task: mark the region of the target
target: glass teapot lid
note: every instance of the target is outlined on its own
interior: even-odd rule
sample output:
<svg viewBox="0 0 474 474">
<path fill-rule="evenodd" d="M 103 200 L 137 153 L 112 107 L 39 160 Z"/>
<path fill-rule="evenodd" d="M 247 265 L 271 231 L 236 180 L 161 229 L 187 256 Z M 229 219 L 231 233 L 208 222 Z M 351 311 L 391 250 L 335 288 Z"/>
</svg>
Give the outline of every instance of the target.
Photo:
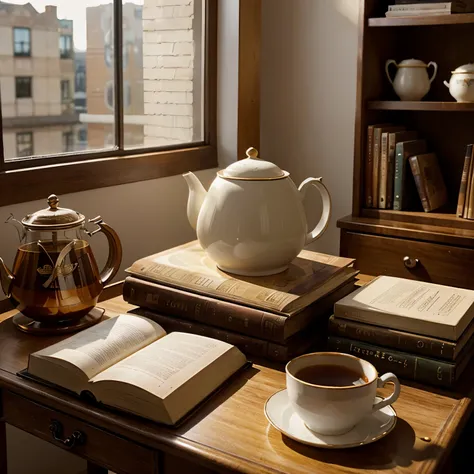
<svg viewBox="0 0 474 474">
<path fill-rule="evenodd" d="M 59 207 L 59 198 L 53 194 L 48 197 L 49 208 L 43 209 L 31 214 L 26 215 L 21 222 L 25 227 L 34 230 L 54 230 L 67 229 L 81 225 L 85 221 L 85 216 L 73 210 Z"/>
<path fill-rule="evenodd" d="M 236 162 L 229 166 L 225 169 L 218 172 L 218 175 L 223 178 L 233 180 L 275 180 L 285 178 L 289 176 L 289 173 L 279 168 L 278 166 L 271 162 L 258 158 L 258 151 L 254 148 L 249 148 L 246 153 L 247 154 L 247 158 Z"/>
</svg>

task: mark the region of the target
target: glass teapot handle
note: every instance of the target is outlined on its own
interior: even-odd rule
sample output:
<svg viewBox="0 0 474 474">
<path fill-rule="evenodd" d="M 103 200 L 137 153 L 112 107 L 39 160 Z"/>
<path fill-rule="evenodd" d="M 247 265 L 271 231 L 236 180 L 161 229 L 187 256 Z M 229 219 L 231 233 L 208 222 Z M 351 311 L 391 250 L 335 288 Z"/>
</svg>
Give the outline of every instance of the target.
<svg viewBox="0 0 474 474">
<path fill-rule="evenodd" d="M 310 185 L 312 185 L 316 187 L 321 195 L 323 207 L 321 219 L 311 232 L 307 233 L 305 241 L 305 246 L 313 242 L 321 236 L 325 231 L 328 225 L 331 214 L 332 205 L 331 202 L 331 198 L 328 190 L 322 182 L 322 178 L 308 178 L 302 182 L 298 189 L 302 196 L 303 200 Z"/>
<path fill-rule="evenodd" d="M 99 232 L 103 232 L 107 238 L 109 246 L 109 252 L 107 261 L 100 275 L 101 282 L 105 286 L 117 273 L 120 267 L 122 259 L 122 246 L 118 235 L 109 225 L 104 222 L 100 216 L 95 217 L 87 222 L 95 224 L 99 227 L 92 232 L 86 231 L 89 236 L 92 236 Z"/>
</svg>

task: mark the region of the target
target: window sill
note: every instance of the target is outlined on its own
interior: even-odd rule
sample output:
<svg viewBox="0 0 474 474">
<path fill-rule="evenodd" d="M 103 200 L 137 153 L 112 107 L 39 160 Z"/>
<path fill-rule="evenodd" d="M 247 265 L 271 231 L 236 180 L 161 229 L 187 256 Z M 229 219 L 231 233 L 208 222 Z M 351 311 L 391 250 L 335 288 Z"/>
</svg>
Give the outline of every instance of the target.
<svg viewBox="0 0 474 474">
<path fill-rule="evenodd" d="M 166 177 L 180 174 L 189 171 L 196 171 L 217 167 L 217 148 L 207 145 L 185 149 L 166 151 L 122 157 L 115 157 L 61 164 L 56 164 L 18 170 L 5 171 L 0 173 L 0 206 L 43 199 L 51 193 L 64 194 Z"/>
</svg>

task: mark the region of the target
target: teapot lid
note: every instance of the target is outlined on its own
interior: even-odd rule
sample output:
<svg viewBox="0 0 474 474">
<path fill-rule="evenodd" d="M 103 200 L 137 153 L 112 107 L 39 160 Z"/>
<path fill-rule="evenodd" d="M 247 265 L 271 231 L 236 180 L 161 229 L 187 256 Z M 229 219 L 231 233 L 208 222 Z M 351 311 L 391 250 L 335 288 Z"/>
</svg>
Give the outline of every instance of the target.
<svg viewBox="0 0 474 474">
<path fill-rule="evenodd" d="M 275 164 L 258 158 L 258 151 L 254 148 L 249 148 L 246 153 L 247 158 L 236 162 L 229 166 L 224 170 L 222 170 L 217 173 L 220 177 L 233 180 L 275 180 L 285 178 L 289 176 L 288 172 L 282 170 Z"/>
<path fill-rule="evenodd" d="M 411 58 L 413 59 L 408 59 L 401 61 L 398 65 L 399 69 L 401 67 L 418 67 L 427 68 L 428 66 L 427 64 L 420 60 Z"/>
<path fill-rule="evenodd" d="M 55 230 L 75 227 L 83 223 L 85 219 L 84 215 L 70 209 L 58 207 L 59 200 L 56 195 L 53 194 L 48 197 L 49 208 L 43 209 L 31 214 L 25 216 L 21 221 L 24 226 L 33 230 Z"/>
<path fill-rule="evenodd" d="M 452 70 L 452 74 L 472 73 L 474 73 L 474 63 L 470 63 L 460 66 L 453 71 Z"/>
</svg>

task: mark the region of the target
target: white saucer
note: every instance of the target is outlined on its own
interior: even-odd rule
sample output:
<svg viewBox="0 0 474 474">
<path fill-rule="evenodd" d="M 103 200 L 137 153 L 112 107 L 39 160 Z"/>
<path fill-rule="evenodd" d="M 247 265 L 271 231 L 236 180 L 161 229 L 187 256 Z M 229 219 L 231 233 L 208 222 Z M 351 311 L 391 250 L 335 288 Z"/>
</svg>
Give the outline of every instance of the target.
<svg viewBox="0 0 474 474">
<path fill-rule="evenodd" d="M 395 411 L 390 405 L 364 418 L 360 423 L 347 433 L 337 436 L 333 436 L 318 434 L 308 429 L 300 417 L 293 411 L 288 398 L 287 389 L 274 393 L 267 401 L 264 409 L 266 417 L 271 425 L 291 439 L 309 445 L 321 448 L 331 449 L 350 448 L 365 445 L 376 441 L 382 438 L 392 431 L 396 424 L 397 416 Z"/>
</svg>

